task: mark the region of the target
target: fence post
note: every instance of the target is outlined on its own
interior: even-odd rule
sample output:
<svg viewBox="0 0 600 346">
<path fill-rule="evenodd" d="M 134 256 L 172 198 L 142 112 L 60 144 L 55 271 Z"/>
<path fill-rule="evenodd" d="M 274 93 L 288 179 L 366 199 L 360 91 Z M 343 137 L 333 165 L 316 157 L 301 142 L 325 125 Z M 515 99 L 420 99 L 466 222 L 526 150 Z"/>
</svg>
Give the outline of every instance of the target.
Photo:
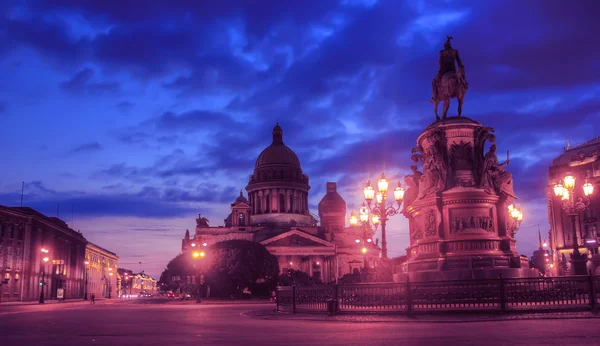
<svg viewBox="0 0 600 346">
<path fill-rule="evenodd" d="M 276 286 L 275 293 L 276 308 L 276 312 L 279 312 L 279 295 L 280 293 L 279 286 Z"/>
<path fill-rule="evenodd" d="M 499 276 L 499 286 L 500 302 L 500 306 L 501 310 L 503 313 L 506 312 L 506 302 L 505 287 L 505 283 L 503 278 L 501 274 Z"/>
<path fill-rule="evenodd" d="M 334 284 L 334 298 L 333 296 L 335 306 L 334 307 L 334 311 L 335 313 L 339 312 L 339 286 L 338 284 Z"/>
<path fill-rule="evenodd" d="M 591 307 L 591 311 L 594 313 L 596 312 L 597 304 L 597 300 L 595 282 L 594 276 L 591 270 L 589 272 L 588 279 L 590 287 L 589 291 Z"/>
<path fill-rule="evenodd" d="M 412 312 L 412 295 L 410 281 L 409 277 L 407 275 L 405 290 L 405 297 L 406 303 L 407 313 L 409 316 Z"/>
<path fill-rule="evenodd" d="M 292 313 L 295 313 L 296 311 L 296 287 L 294 284 L 292 287 Z"/>
</svg>

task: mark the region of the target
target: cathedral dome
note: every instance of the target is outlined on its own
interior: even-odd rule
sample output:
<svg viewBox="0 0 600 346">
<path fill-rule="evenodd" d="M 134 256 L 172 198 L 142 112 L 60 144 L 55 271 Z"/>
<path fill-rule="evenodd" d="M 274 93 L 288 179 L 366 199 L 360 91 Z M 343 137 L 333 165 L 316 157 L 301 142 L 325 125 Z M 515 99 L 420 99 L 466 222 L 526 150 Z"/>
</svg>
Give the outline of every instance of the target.
<svg viewBox="0 0 600 346">
<path fill-rule="evenodd" d="M 273 130 L 273 140 L 271 145 L 270 145 L 261 152 L 256 161 L 255 168 L 260 168 L 272 165 L 282 165 L 293 166 L 297 168 L 301 167 L 299 159 L 295 152 L 284 144 L 282 137 L 282 128 L 277 124 Z"/>
</svg>

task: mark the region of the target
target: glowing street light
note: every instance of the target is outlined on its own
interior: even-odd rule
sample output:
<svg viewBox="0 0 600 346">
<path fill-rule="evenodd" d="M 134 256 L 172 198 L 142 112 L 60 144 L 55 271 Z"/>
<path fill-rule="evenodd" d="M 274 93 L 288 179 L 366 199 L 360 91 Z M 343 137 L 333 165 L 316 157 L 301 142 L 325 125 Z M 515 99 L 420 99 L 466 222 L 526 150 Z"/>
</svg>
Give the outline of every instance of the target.
<svg viewBox="0 0 600 346">
<path fill-rule="evenodd" d="M 41 268 L 42 270 L 42 279 L 40 285 L 41 286 L 39 302 L 40 304 L 44 304 L 45 303 L 44 294 L 44 287 L 46 286 L 45 279 L 45 269 L 46 265 L 49 260 L 48 253 L 49 255 L 49 250 L 43 247 L 41 248 L 41 252 L 43 255 Z"/>
<path fill-rule="evenodd" d="M 571 264 L 572 275 L 583 275 L 587 274 L 586 266 L 587 256 L 579 251 L 579 245 L 577 235 L 576 219 L 580 213 L 586 210 L 590 203 L 589 197 L 594 193 L 594 185 L 589 182 L 586 177 L 585 183 L 582 186 L 584 198 L 575 198 L 575 190 L 576 178 L 569 174 L 562 179 L 562 184 L 560 181 L 552 187 L 555 195 L 561 199 L 561 207 L 567 216 L 571 217 L 572 239 L 573 252 L 571 255 Z M 585 243 L 593 247 L 598 242 L 596 238 L 585 239 Z"/>
<path fill-rule="evenodd" d="M 405 191 L 402 187 L 400 182 L 398 182 L 397 186 L 393 191 L 394 200 L 397 202 L 395 206 L 393 202 L 388 205 L 387 200 L 389 186 L 389 182 L 385 177 L 384 173 L 382 173 L 380 178 L 377 182 L 378 191 L 376 193 L 369 179 L 363 191 L 364 196 L 367 203 L 366 210 L 371 212 L 372 223 L 377 226 L 380 222 L 382 227 L 382 258 L 387 258 L 386 224 L 389 217 L 395 215 L 399 212 L 401 204 L 404 198 Z M 375 199 L 376 204 L 372 206 L 373 199 Z M 361 212 L 361 219 L 363 218 L 363 214 Z"/>
</svg>

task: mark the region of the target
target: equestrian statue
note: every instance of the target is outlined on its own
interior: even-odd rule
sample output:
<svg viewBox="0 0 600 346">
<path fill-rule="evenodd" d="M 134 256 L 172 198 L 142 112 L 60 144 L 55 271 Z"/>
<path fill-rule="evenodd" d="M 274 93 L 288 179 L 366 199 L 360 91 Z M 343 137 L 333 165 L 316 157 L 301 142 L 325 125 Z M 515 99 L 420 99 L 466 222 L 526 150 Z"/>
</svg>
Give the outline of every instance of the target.
<svg viewBox="0 0 600 346">
<path fill-rule="evenodd" d="M 451 43 L 452 37 L 447 35 L 447 39 L 444 45 L 444 49 L 439 52 L 439 70 L 432 82 L 432 96 L 430 103 L 434 103 L 434 112 L 436 116 L 436 120 L 440 120 L 438 113 L 438 104 L 443 101 L 443 112 L 442 119 L 445 119 L 450 105 L 450 100 L 455 97 L 458 101 L 458 116 L 461 116 L 464 97 L 468 88 L 468 84 L 465 75 L 464 66 L 459 55 L 458 50 L 452 48 Z M 458 64 L 458 70 L 456 67 Z"/>
</svg>

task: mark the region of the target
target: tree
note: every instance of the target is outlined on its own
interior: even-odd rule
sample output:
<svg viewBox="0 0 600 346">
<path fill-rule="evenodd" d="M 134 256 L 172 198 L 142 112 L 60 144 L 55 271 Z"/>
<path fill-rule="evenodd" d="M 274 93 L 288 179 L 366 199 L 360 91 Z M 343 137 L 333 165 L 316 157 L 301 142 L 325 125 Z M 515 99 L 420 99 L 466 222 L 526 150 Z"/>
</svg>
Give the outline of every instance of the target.
<svg viewBox="0 0 600 346">
<path fill-rule="evenodd" d="M 173 277 L 180 277 L 182 281 L 188 276 L 194 275 L 193 261 L 189 254 L 180 254 L 174 258 L 167 264 L 167 268 L 162 272 L 158 283 L 165 284 L 168 289 L 174 291 L 179 287 L 179 282 L 173 283 Z"/>
<path fill-rule="evenodd" d="M 264 282 L 268 290 L 275 289 L 279 272 L 279 268 L 277 260 L 262 244 L 250 241 L 242 240 L 230 240 L 217 243 L 208 249 L 206 261 L 204 262 L 201 270 L 205 273 L 205 279 L 211 288 L 211 295 L 216 295 L 225 297 L 232 296 L 236 297 L 240 295 L 243 289 L 254 286 L 258 282 Z"/>
</svg>

